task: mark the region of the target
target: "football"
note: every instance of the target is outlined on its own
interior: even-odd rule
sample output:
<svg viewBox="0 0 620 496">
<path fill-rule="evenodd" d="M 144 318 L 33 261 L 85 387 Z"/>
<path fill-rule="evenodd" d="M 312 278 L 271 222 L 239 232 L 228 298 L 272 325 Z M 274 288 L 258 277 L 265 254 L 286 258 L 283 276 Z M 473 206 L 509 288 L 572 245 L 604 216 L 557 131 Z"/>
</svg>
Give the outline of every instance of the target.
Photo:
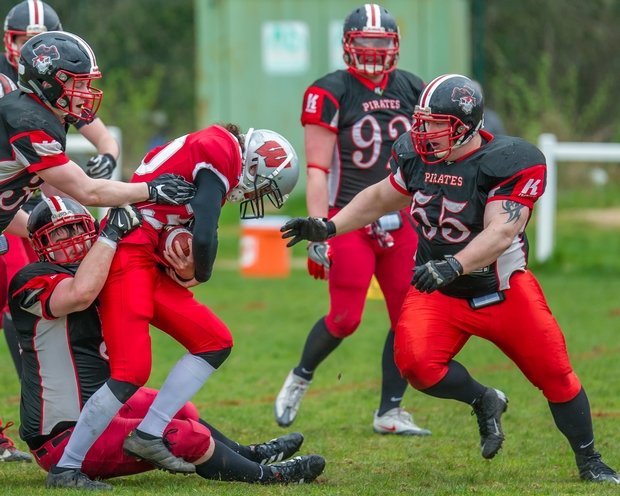
<svg viewBox="0 0 620 496">
<path fill-rule="evenodd" d="M 169 226 L 164 228 L 160 234 L 158 253 L 163 260 L 163 254 L 165 250 L 170 250 L 174 243 L 179 243 L 182 248 L 185 255 L 189 255 L 190 251 L 190 244 L 192 241 L 192 232 L 181 226 Z"/>
</svg>

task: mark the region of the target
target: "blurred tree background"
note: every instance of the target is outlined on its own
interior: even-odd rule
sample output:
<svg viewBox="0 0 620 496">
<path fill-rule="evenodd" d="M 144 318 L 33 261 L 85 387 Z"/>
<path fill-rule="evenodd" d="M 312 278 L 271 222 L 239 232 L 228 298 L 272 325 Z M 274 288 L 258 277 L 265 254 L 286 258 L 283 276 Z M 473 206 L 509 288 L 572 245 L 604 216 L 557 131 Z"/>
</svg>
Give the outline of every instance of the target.
<svg viewBox="0 0 620 496">
<path fill-rule="evenodd" d="M 620 46 L 620 0 L 557 0 L 546 2 L 534 0 L 471 0 L 473 49 L 472 74 L 483 83 L 488 102 L 504 119 L 508 132 L 535 142 L 540 132 L 553 132 L 562 140 L 587 141 L 620 141 L 620 100 L 616 97 L 620 84 L 620 57 L 615 56 L 615 47 Z M 106 94 L 100 113 L 105 122 L 119 126 L 124 135 L 123 152 L 126 171 L 134 170 L 152 138 L 162 135 L 172 138 L 195 128 L 195 33 L 193 0 L 48 0 L 60 16 L 65 29 L 84 37 L 94 49 L 104 76 L 100 85 Z M 6 14 L 15 1 L 0 0 L 1 12 Z"/>
</svg>

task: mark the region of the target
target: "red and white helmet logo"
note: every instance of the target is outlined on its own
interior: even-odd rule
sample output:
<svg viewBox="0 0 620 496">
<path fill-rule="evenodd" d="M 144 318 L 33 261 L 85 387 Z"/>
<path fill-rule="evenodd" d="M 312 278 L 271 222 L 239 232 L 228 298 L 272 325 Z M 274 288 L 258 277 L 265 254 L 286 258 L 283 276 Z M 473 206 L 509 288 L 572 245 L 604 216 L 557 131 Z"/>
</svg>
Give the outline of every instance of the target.
<svg viewBox="0 0 620 496">
<path fill-rule="evenodd" d="M 269 140 L 256 149 L 255 153 L 263 158 L 266 167 L 273 168 L 279 168 L 288 158 L 288 153 L 281 144 L 274 140 Z M 283 168 L 287 168 L 291 167 L 290 160 Z"/>
</svg>

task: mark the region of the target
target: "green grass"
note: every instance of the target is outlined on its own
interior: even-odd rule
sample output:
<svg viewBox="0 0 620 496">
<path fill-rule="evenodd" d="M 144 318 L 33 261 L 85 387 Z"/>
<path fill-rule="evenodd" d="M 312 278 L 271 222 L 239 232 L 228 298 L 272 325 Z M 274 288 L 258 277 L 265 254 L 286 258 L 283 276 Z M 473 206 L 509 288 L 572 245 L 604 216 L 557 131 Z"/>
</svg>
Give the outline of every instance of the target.
<svg viewBox="0 0 620 496">
<path fill-rule="evenodd" d="M 296 268 L 287 279 L 243 279 L 228 261 L 237 256 L 238 232 L 235 209 L 226 207 L 221 229 L 221 252 L 212 281 L 198 288 L 197 295 L 228 323 L 236 340 L 232 355 L 195 398 L 202 415 L 234 439 L 247 443 L 269 439 L 287 431 L 300 430 L 307 437 L 301 452 L 322 454 L 327 460 L 327 468 L 316 484 L 286 487 L 259 486 L 206 481 L 196 476 L 184 477 L 155 472 L 111 481 L 117 494 L 307 495 L 511 495 L 616 494 L 616 487 L 590 485 L 579 482 L 569 445 L 555 428 L 544 397 L 527 382 L 513 364 L 489 343 L 473 338 L 457 358 L 482 382 L 502 389 L 510 396 L 510 406 L 503 420 L 507 438 L 503 449 L 493 461 L 484 461 L 479 454 L 477 425 L 468 408 L 459 403 L 427 397 L 409 389 L 403 405 L 415 414 L 416 422 L 434 431 L 431 438 L 397 438 L 374 435 L 371 428 L 372 414 L 378 403 L 381 349 L 388 324 L 382 302 L 369 300 L 361 327 L 320 368 L 293 427 L 284 431 L 273 422 L 273 401 L 288 370 L 295 364 L 310 326 L 327 310 L 326 287 Z M 533 267 L 546 292 L 552 310 L 564 330 L 573 364 L 588 393 L 592 407 L 598 447 L 611 467 L 620 468 L 620 452 L 616 446 L 620 435 L 620 398 L 618 394 L 620 311 L 620 232 L 594 228 L 584 223 L 564 222 L 559 216 L 558 250 L 550 264 Z M 50 494 L 43 487 L 44 473 L 34 465 L 0 464 L 0 486 L 5 494 Z M 0 392 L 3 420 L 18 419 L 18 387 L 4 340 L 0 340 Z M 160 331 L 153 330 L 154 364 L 150 385 L 157 387 L 183 350 Z M 294 200 L 288 214 L 300 213 L 300 201 Z M 301 257 L 304 249 L 295 249 L 295 257 Z"/>
</svg>

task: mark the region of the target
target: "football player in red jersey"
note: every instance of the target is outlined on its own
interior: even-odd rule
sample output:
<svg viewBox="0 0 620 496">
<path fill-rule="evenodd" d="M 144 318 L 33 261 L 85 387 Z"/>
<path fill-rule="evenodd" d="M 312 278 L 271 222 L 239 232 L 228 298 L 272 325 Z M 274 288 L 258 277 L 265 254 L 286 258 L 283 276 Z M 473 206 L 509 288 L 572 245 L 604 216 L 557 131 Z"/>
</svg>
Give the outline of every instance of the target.
<svg viewBox="0 0 620 496">
<path fill-rule="evenodd" d="M 391 146 L 396 138 L 409 130 L 414 106 L 423 86 L 421 78 L 397 68 L 400 40 L 398 27 L 393 16 L 380 5 L 368 3 L 352 11 L 344 22 L 343 33 L 344 59 L 349 69 L 335 71 L 315 81 L 305 92 L 301 117 L 304 133 L 307 168 L 307 209 L 310 216 L 331 218 L 361 190 L 387 177 Z M 407 384 L 395 367 L 393 355 L 394 329 L 409 283 L 409 275 L 400 268 L 412 265 L 417 241 L 411 217 L 405 208 L 388 213 L 380 219 L 335 240 L 310 243 L 308 247 L 308 272 L 315 278 L 328 280 L 330 305 L 328 314 L 319 318 L 308 334 L 299 362 L 288 374 L 275 402 L 275 419 L 280 426 L 288 426 L 294 421 L 302 399 L 318 367 L 343 340 L 355 332 L 360 324 L 369 287 L 374 273 L 384 295 L 390 322 L 382 357 L 382 383 L 380 401 L 373 422 L 374 431 L 382 434 L 427 435 L 431 432 L 417 426 L 411 415 L 400 406 Z"/>
<path fill-rule="evenodd" d="M 175 139 L 148 152 L 134 175 L 133 181 L 155 180 L 163 174 L 174 173 L 196 184 L 196 195 L 188 206 L 167 207 L 145 202 L 137 204 L 144 219 L 143 225 L 120 242 L 106 283 L 100 295 L 103 334 L 110 359 L 111 377 L 87 402 L 58 467 L 79 467 L 90 447 L 118 411 L 149 378 L 152 360 L 149 330 L 150 323 L 175 338 L 188 350 L 171 371 L 144 419 L 125 442 L 125 451 L 166 470 L 189 473 L 196 470 L 195 465 L 171 453 L 163 439 L 164 430 L 174 415 L 201 387 L 230 354 L 233 342 L 229 329 L 207 306 L 198 302 L 188 288 L 210 279 L 217 250 L 217 227 L 221 209 L 226 200 L 241 203 L 241 218 L 263 217 L 265 197 L 279 209 L 294 188 L 298 177 L 297 155 L 286 139 L 271 130 L 251 129 L 243 136 L 236 124 L 214 125 Z M 192 263 L 185 265 L 182 251 L 164 261 L 155 256 L 162 231 L 168 224 L 192 226 Z M 161 261 L 169 265 L 167 272 L 162 270 Z M 119 298 L 123 301 L 121 312 L 118 307 Z"/>
<path fill-rule="evenodd" d="M 83 465 L 83 472 L 78 469 L 56 470 L 52 468 L 62 455 L 84 404 L 94 392 L 108 380 L 110 371 L 101 331 L 98 305 L 94 302 L 106 278 L 119 240 L 138 226 L 141 217 L 135 207 L 110 209 L 105 226 L 98 237 L 92 217 L 86 209 L 71 199 L 52 196 L 36 207 L 29 218 L 28 228 L 40 261 L 22 269 L 11 282 L 11 307 L 24 352 L 24 369 L 21 400 L 21 436 L 28 444 L 39 465 L 48 472 L 47 486 L 86 489 L 109 489 L 109 485 L 89 478 L 105 478 L 139 473 L 155 468 L 146 462 L 138 461 L 123 452 L 123 442 L 128 433 L 140 423 L 158 391 L 141 388 L 119 412 L 88 453 Z M 181 407 L 163 433 L 174 453 L 194 461 L 198 475 L 210 479 L 265 483 L 310 482 L 323 471 L 324 459 L 316 455 L 304 456 L 281 462 L 300 449 L 304 437 L 298 433 L 292 433 L 265 443 L 247 446 L 234 442 L 202 420 L 191 402 Z"/>
<path fill-rule="evenodd" d="M 516 364 L 531 383 L 544 393 L 557 427 L 566 438 L 574 452 L 580 477 L 586 481 L 620 483 L 619 475 L 603 462 L 595 447 L 589 400 L 569 361 L 564 337 L 546 302 L 540 286 L 527 267 L 528 246 L 525 229 L 535 202 L 544 192 L 546 176 L 545 157 L 536 147 L 519 138 L 491 135 L 483 131 L 483 95 L 470 79 L 462 75 L 448 74 L 435 79 L 426 86 L 416 107 L 411 133 L 401 136 L 394 145 L 389 177 L 358 194 L 347 207 L 329 221 L 317 218 L 299 218 L 291 220 L 282 228 L 291 245 L 301 240 L 323 241 L 358 228 L 390 210 L 411 205 L 411 212 L 418 222 L 419 245 L 413 279 L 396 329 L 395 356 L 399 369 L 413 387 L 432 396 L 456 400 L 471 405 L 478 421 L 482 457 L 489 459 L 497 454 L 505 440 L 500 420 L 509 403 L 504 392 L 480 384 L 454 358 L 472 335 L 492 341 Z"/>
</svg>

